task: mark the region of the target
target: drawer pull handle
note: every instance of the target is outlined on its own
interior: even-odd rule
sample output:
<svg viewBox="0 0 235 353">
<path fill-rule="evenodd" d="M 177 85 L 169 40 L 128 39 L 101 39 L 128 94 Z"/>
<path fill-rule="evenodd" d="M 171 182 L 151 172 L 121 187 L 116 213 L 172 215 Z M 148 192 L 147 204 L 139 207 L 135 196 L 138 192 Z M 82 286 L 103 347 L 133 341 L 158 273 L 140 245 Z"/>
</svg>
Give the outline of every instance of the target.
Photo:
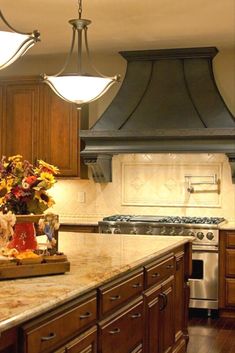
<svg viewBox="0 0 235 353">
<path fill-rule="evenodd" d="M 117 334 L 121 332 L 122 331 L 118 328 L 115 328 L 115 329 L 108 331 L 110 335 L 111 334 L 114 335 L 112 334 Z"/>
<path fill-rule="evenodd" d="M 168 265 L 167 264 L 166 269 L 173 269 L 174 267 L 174 265 Z"/>
<path fill-rule="evenodd" d="M 86 313 L 82 315 L 81 314 L 79 318 L 81 319 L 85 319 L 91 317 L 92 315 L 92 313 L 90 312 L 86 312 Z"/>
<path fill-rule="evenodd" d="M 42 336 L 41 339 L 42 343 L 44 341 L 49 341 L 54 339 L 55 337 L 56 339 L 56 334 L 55 333 L 51 333 L 47 336 Z"/>
<path fill-rule="evenodd" d="M 160 293 L 159 296 L 160 299 L 161 297 L 161 301 L 159 309 L 161 312 L 165 307 L 165 297 L 163 293 Z"/>
<path fill-rule="evenodd" d="M 116 296 L 112 296 L 111 295 L 110 300 L 113 301 L 121 299 L 121 296 L 120 295 L 114 295 Z"/>
<path fill-rule="evenodd" d="M 131 318 L 135 319 L 136 318 L 140 318 L 142 316 L 141 313 L 138 313 L 131 315 Z"/>
<path fill-rule="evenodd" d="M 135 283 L 137 284 L 133 284 L 132 287 L 134 288 L 138 288 L 142 287 L 142 284 L 140 283 Z"/>
<path fill-rule="evenodd" d="M 152 278 L 160 277 L 160 273 L 156 272 L 157 273 L 152 274 Z"/>
</svg>

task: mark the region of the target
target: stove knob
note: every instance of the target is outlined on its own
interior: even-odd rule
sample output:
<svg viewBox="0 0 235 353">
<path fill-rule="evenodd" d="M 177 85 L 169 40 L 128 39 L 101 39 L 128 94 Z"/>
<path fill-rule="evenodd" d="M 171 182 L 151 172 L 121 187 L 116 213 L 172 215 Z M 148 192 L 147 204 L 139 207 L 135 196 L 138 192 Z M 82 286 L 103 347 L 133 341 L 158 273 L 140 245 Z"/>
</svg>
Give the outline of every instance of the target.
<svg viewBox="0 0 235 353">
<path fill-rule="evenodd" d="M 104 233 L 109 234 L 113 233 L 112 232 L 112 229 L 110 228 L 106 228 L 108 229 L 105 229 Z"/>
<path fill-rule="evenodd" d="M 152 227 L 149 226 L 146 232 L 147 235 L 152 235 L 153 233 Z"/>
<path fill-rule="evenodd" d="M 201 240 L 205 237 L 204 236 L 203 232 L 198 232 L 197 234 L 197 238 Z"/>
<path fill-rule="evenodd" d="M 166 234 L 166 228 L 164 225 L 160 231 L 160 235 L 162 235 Z"/>
<path fill-rule="evenodd" d="M 181 228 L 180 232 L 179 230 L 179 235 L 184 235 L 185 231 L 184 228 Z"/>
<path fill-rule="evenodd" d="M 118 227 L 114 229 L 113 233 L 116 234 L 120 234 L 121 232 L 120 228 Z"/>
<path fill-rule="evenodd" d="M 171 235 L 175 235 L 176 234 L 175 230 L 175 226 L 174 228 L 173 226 L 169 234 Z"/>
<path fill-rule="evenodd" d="M 194 232 L 190 231 L 188 232 L 188 236 L 193 236 L 194 237 L 195 236 Z"/>
<path fill-rule="evenodd" d="M 130 234 L 137 234 L 137 231 L 135 227 L 134 229 L 132 229 L 130 230 Z"/>
<path fill-rule="evenodd" d="M 212 240 L 214 238 L 214 234 L 212 232 L 208 232 L 206 236 L 208 238 L 206 239 Z"/>
</svg>

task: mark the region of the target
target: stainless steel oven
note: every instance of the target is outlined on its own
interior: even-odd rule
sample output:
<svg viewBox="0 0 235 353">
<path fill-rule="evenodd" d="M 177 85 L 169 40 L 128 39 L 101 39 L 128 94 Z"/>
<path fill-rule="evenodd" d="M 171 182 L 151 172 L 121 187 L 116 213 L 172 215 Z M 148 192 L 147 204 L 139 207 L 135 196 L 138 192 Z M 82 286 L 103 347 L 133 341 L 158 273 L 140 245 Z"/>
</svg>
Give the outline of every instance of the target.
<svg viewBox="0 0 235 353">
<path fill-rule="evenodd" d="M 114 234 L 130 234 L 169 235 L 178 235 L 185 236 L 189 235 L 196 236 L 192 246 L 192 258 L 193 272 L 190 281 L 190 307 L 195 308 L 214 309 L 218 309 L 218 246 L 219 234 L 218 225 L 226 222 L 224 218 L 214 217 L 190 217 L 168 216 L 157 216 L 153 215 L 149 216 L 121 215 L 115 215 L 103 218 L 99 223 L 99 230 L 101 233 Z"/>
<path fill-rule="evenodd" d="M 190 301 L 189 305 L 191 308 L 214 309 L 218 309 L 218 246 L 211 246 L 193 245 L 192 256 L 192 274 L 189 280 L 190 284 Z"/>
</svg>

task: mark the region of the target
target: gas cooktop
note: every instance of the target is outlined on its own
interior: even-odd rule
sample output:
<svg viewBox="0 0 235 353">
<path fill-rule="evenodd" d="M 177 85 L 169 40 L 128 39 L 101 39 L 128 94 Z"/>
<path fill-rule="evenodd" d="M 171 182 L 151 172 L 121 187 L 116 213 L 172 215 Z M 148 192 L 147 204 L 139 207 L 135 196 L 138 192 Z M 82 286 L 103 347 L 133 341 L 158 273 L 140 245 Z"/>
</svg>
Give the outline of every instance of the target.
<svg viewBox="0 0 235 353">
<path fill-rule="evenodd" d="M 167 224 L 196 224 L 213 225 L 217 225 L 225 221 L 226 220 L 222 217 L 194 217 L 182 216 L 184 217 L 176 216 L 165 216 L 145 215 L 114 215 L 103 218 L 103 221 L 110 222 L 149 222 Z"/>
</svg>

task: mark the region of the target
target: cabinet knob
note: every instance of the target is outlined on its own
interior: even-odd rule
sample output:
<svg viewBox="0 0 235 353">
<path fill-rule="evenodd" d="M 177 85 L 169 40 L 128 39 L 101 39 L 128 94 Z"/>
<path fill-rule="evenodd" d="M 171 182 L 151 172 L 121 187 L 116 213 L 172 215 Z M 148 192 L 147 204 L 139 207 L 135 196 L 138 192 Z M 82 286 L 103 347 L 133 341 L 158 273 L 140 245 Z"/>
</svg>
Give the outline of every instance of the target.
<svg viewBox="0 0 235 353">
<path fill-rule="evenodd" d="M 113 301 L 121 299 L 121 296 L 120 295 L 114 295 L 116 296 L 112 296 L 111 295 L 110 300 Z"/>
<path fill-rule="evenodd" d="M 56 339 L 56 333 L 51 333 L 47 336 L 42 336 L 41 339 L 42 343 L 44 341 L 49 341 L 54 339 L 55 337 Z"/>
<path fill-rule="evenodd" d="M 131 318 L 135 319 L 136 318 L 140 318 L 142 316 L 141 313 L 138 313 L 131 315 Z"/>
<path fill-rule="evenodd" d="M 174 267 L 174 265 L 170 264 L 172 265 L 168 265 L 167 264 L 166 269 L 173 269 Z"/>
<path fill-rule="evenodd" d="M 157 273 L 152 274 L 152 278 L 160 277 L 160 273 L 156 272 Z"/>
<path fill-rule="evenodd" d="M 92 313 L 90 312 L 86 312 L 86 313 L 79 316 L 80 319 L 84 319 L 88 318 L 92 316 Z"/>
<path fill-rule="evenodd" d="M 122 331 L 118 328 L 115 328 L 115 329 L 108 331 L 110 335 L 111 334 L 114 335 L 112 334 L 117 334 L 121 332 Z"/>
<path fill-rule="evenodd" d="M 134 288 L 138 288 L 142 287 L 142 284 L 140 283 L 135 283 L 137 284 L 133 284 L 132 287 Z"/>
</svg>

